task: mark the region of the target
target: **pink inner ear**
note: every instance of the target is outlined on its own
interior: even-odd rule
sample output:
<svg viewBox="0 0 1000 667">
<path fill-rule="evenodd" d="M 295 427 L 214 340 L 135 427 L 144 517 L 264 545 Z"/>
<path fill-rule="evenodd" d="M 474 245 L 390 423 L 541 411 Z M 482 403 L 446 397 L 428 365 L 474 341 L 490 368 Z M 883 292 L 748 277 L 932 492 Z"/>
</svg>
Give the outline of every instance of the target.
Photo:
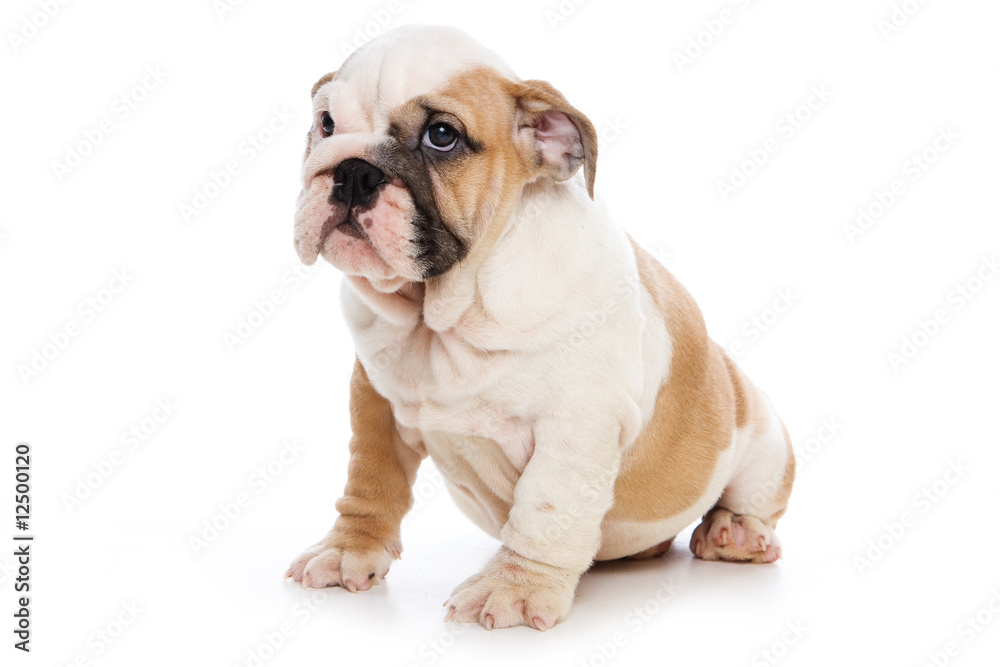
<svg viewBox="0 0 1000 667">
<path fill-rule="evenodd" d="M 535 134 L 543 161 L 556 169 L 560 176 L 567 177 L 578 168 L 583 160 L 582 138 L 576 126 L 566 114 L 555 110 L 548 110 L 539 117 L 535 124 Z"/>
<path fill-rule="evenodd" d="M 579 133 L 576 127 L 566 114 L 555 110 L 548 110 L 541 115 L 535 124 L 536 134 L 539 138 L 546 138 L 566 136 L 574 136 L 579 141 Z"/>
</svg>

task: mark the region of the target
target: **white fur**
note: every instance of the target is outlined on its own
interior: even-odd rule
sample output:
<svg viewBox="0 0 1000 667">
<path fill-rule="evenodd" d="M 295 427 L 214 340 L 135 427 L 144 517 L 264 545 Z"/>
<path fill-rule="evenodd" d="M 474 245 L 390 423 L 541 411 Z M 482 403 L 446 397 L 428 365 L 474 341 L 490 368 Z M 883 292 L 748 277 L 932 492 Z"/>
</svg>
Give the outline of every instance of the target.
<svg viewBox="0 0 1000 667">
<path fill-rule="evenodd" d="M 739 515 L 751 515 L 766 519 L 782 508 L 779 502 L 780 494 L 775 492 L 782 487 L 788 457 L 792 455 L 788 448 L 782 423 L 766 394 L 759 392 L 760 397 L 766 402 L 769 419 L 768 428 L 762 433 L 755 433 L 749 426 L 744 437 L 745 442 L 735 475 L 728 485 L 719 501 L 720 505 Z"/>
</svg>

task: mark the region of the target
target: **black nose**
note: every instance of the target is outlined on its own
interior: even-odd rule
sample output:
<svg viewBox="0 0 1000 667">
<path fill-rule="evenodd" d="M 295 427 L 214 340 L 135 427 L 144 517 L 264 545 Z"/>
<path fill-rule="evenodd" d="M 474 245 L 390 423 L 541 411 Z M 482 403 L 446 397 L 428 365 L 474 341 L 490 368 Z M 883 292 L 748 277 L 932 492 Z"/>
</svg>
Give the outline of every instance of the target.
<svg viewBox="0 0 1000 667">
<path fill-rule="evenodd" d="M 351 158 L 340 163 L 334 170 L 334 184 L 331 197 L 349 206 L 368 206 L 372 204 L 377 196 L 378 187 L 386 181 L 385 176 L 382 171 L 370 163 L 361 159 Z"/>
</svg>

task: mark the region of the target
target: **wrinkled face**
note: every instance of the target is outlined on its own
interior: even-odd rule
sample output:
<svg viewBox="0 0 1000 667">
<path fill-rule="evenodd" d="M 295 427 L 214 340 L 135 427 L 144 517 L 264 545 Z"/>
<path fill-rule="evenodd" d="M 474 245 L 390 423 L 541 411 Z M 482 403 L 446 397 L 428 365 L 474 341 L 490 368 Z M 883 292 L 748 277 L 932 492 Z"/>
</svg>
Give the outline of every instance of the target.
<svg viewBox="0 0 1000 667">
<path fill-rule="evenodd" d="M 313 90 L 313 122 L 309 135 L 296 217 L 295 246 L 303 262 L 313 264 L 319 254 L 347 274 L 368 280 L 377 291 L 392 292 L 409 282 L 419 282 L 443 274 L 471 255 L 481 254 L 484 245 L 498 236 L 525 183 L 544 177 L 565 181 L 586 161 L 588 186 L 592 187 L 597 138 L 591 123 L 545 82 L 519 81 L 500 60 L 461 32 L 449 28 L 409 27 L 396 30 L 358 50 L 339 71 L 321 78 Z"/>
</svg>

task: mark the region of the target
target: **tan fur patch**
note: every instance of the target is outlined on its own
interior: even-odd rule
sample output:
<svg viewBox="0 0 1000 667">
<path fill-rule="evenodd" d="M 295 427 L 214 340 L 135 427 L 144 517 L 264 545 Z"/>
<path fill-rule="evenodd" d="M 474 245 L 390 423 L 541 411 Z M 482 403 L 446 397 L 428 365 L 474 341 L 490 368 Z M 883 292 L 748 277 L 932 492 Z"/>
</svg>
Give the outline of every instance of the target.
<svg viewBox="0 0 1000 667">
<path fill-rule="evenodd" d="M 321 77 L 313 86 L 311 90 L 311 97 L 315 97 L 318 90 L 324 85 L 330 81 L 336 76 L 337 72 L 335 71 L 326 74 Z"/>
<path fill-rule="evenodd" d="M 490 236 L 487 228 L 490 222 L 506 220 L 516 201 L 522 184 L 527 177 L 521 158 L 512 145 L 514 110 L 515 104 L 510 92 L 511 81 L 492 69 L 477 68 L 458 76 L 442 89 L 414 99 L 391 112 L 390 123 L 402 136 L 419 138 L 428 122 L 428 109 L 432 109 L 431 122 L 447 122 L 467 135 L 472 146 L 462 154 L 427 161 L 435 187 L 435 199 L 443 218 L 455 234 L 467 242 L 478 242 L 485 236 Z"/>
<path fill-rule="evenodd" d="M 392 545 L 398 545 L 401 520 L 412 504 L 412 488 L 422 456 L 403 442 L 398 432 L 390 403 L 373 388 L 360 361 L 356 360 L 351 382 L 350 409 L 352 432 L 348 478 L 344 494 L 335 504 L 339 515 L 328 539 L 341 550 L 365 552 L 385 548 L 393 551 Z"/>
<path fill-rule="evenodd" d="M 730 358 L 718 344 L 713 343 L 719 355 L 722 359 L 727 369 L 733 385 L 736 407 L 736 425 L 741 428 L 751 425 L 755 434 L 762 434 L 768 430 L 770 423 L 770 407 L 740 368 Z"/>
<path fill-rule="evenodd" d="M 663 315 L 673 346 L 669 379 L 659 390 L 653 416 L 625 455 L 615 487 L 615 504 L 607 517 L 613 520 L 650 521 L 672 517 L 686 510 L 703 494 L 713 475 L 719 455 L 730 446 L 736 422 L 737 402 L 730 373 L 720 349 L 709 339 L 701 313 L 691 296 L 669 272 L 632 240 L 641 280 Z"/>
<path fill-rule="evenodd" d="M 723 360 L 733 381 L 735 395 L 736 419 L 736 425 L 741 428 L 745 427 L 749 421 L 751 412 L 750 397 L 744 385 L 742 373 L 732 360 L 727 355 L 723 354 Z"/>
</svg>

